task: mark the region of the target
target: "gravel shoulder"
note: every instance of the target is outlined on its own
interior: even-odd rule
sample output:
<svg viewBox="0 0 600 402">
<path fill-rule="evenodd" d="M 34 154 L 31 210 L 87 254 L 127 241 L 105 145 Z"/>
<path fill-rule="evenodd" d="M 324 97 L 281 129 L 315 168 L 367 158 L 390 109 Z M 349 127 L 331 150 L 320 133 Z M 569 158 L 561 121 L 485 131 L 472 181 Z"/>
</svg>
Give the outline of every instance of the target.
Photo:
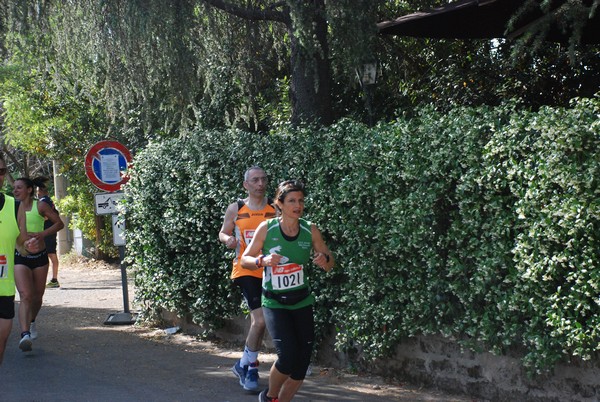
<svg viewBox="0 0 600 402">
<path fill-rule="evenodd" d="M 18 349 L 19 329 L 16 317 L 0 371 L 3 378 L 1 400 L 31 401 L 256 401 L 257 395 L 241 389 L 230 370 L 241 353 L 227 346 L 200 340 L 193 336 L 179 333 L 169 336 L 164 329 L 137 325 L 104 325 L 108 315 L 124 311 L 121 271 L 118 265 L 70 256 L 62 257 L 59 271 L 60 289 L 46 289 L 43 306 L 37 321 L 39 338 L 35 340 L 32 352 L 24 353 Z M 296 400 L 305 401 L 469 401 L 469 399 L 417 388 L 406 384 L 392 384 L 379 377 L 352 374 L 326 367 L 313 366 L 313 375 L 308 377 Z M 261 354 L 260 381 L 262 387 L 267 385 L 268 371 L 275 358 L 275 354 Z M 134 289 L 129 286 L 129 301 L 133 300 Z"/>
</svg>

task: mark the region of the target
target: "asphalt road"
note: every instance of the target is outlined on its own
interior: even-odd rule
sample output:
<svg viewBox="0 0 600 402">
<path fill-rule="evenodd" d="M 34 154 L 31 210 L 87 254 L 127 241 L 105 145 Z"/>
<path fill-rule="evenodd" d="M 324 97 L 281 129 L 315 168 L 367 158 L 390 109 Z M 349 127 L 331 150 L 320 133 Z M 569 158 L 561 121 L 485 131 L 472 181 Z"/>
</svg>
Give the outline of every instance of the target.
<svg viewBox="0 0 600 402">
<path fill-rule="evenodd" d="M 18 348 L 19 330 L 16 317 L 0 372 L 0 401 L 225 401 L 236 402 L 257 400 L 257 394 L 244 391 L 238 384 L 230 369 L 240 355 L 239 350 L 229 349 L 182 334 L 169 335 L 161 328 L 147 328 L 136 325 L 104 325 L 108 315 L 124 311 L 121 271 L 117 267 L 95 262 L 73 261 L 61 265 L 59 276 L 62 287 L 58 289 L 47 289 L 42 310 L 37 321 L 39 337 L 34 343 L 32 352 L 23 352 Z M 338 370 L 314 366 L 312 376 L 308 377 L 295 401 L 466 401 L 470 400 L 421 389 L 404 384 L 388 384 L 381 378 L 348 374 Z M 261 385 L 266 387 L 269 369 L 275 356 L 271 354 L 261 354 Z M 133 289 L 129 289 L 129 299 L 133 300 Z"/>
</svg>

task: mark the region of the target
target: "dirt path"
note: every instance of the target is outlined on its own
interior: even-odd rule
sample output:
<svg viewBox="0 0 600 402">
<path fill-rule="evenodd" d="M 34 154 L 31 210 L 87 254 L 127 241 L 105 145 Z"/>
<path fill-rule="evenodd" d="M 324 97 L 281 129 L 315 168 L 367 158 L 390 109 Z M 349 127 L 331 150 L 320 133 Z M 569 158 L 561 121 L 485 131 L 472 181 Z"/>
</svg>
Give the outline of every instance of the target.
<svg viewBox="0 0 600 402">
<path fill-rule="evenodd" d="M 117 266 L 86 260 L 71 259 L 62 261 L 59 274 L 61 289 L 47 289 L 42 310 L 37 321 L 39 336 L 31 353 L 23 353 L 17 347 L 20 329 L 16 318 L 8 343 L 4 363 L 0 368 L 2 383 L 0 390 L 0 400 L 27 401 L 257 401 L 257 395 L 241 389 L 229 369 L 240 356 L 239 350 L 232 350 L 182 334 L 167 335 L 163 329 L 142 327 L 135 325 L 103 325 L 109 314 L 120 312 L 124 309 L 120 270 Z M 302 401 L 470 401 L 470 399 L 450 396 L 437 392 L 417 389 L 403 384 L 389 384 L 378 377 L 352 375 L 336 370 L 315 366 L 296 399 Z M 262 385 L 266 386 L 269 368 L 276 356 L 262 353 L 260 372 Z M 129 288 L 129 298 L 133 301 L 133 289 Z"/>
</svg>

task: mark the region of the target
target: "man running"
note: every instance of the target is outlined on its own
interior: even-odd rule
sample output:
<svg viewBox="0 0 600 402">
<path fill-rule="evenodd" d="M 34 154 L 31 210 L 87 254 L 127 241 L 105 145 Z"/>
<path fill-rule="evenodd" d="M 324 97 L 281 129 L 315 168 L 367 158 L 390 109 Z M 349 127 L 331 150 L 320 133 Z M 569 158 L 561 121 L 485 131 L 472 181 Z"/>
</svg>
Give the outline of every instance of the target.
<svg viewBox="0 0 600 402">
<path fill-rule="evenodd" d="M 9 335 L 11 331 L 15 310 L 15 296 L 14 265 L 15 248 L 17 247 L 21 253 L 27 254 L 27 250 L 36 253 L 40 248 L 40 243 L 34 238 L 28 239 L 25 220 L 25 211 L 20 207 L 20 203 L 13 198 L 0 192 L 0 365 L 2 364 L 4 353 Z M 8 172 L 5 162 L 0 155 L 0 190 L 3 188 L 5 178 Z"/>
<path fill-rule="evenodd" d="M 240 384 L 245 390 L 252 391 L 258 390 L 258 355 L 265 330 L 265 323 L 261 306 L 262 278 L 262 271 L 245 269 L 241 267 L 240 261 L 241 257 L 252 238 L 256 229 L 260 223 L 275 216 L 275 210 L 270 199 L 265 196 L 268 183 L 268 179 L 264 170 L 256 165 L 248 169 L 244 175 L 243 187 L 246 189 L 248 196 L 229 205 L 225 213 L 223 224 L 219 234 L 219 240 L 229 248 L 236 250 L 231 277 L 236 285 L 240 288 L 250 311 L 251 323 L 247 336 L 243 354 L 240 360 L 233 366 L 232 371 L 239 379 Z"/>
</svg>

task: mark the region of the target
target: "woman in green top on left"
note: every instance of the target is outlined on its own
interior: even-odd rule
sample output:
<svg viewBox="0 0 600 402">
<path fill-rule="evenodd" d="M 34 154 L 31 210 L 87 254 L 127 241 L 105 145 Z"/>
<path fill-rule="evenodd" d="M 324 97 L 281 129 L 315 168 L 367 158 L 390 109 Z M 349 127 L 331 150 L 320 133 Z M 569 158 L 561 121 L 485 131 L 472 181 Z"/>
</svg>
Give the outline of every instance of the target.
<svg viewBox="0 0 600 402">
<path fill-rule="evenodd" d="M 15 250 L 15 282 L 20 298 L 20 303 L 18 311 L 18 315 L 21 328 L 21 339 L 18 347 L 24 352 L 32 350 L 32 340 L 38 337 L 35 320 L 41 308 L 46 285 L 49 262 L 46 248 L 37 253 L 24 256 Z M 21 206 L 26 212 L 26 225 L 29 238 L 35 238 L 43 245 L 45 237 L 56 233 L 65 226 L 57 212 L 44 202 L 38 202 L 35 196 L 35 187 L 45 184 L 38 179 L 20 178 L 15 181 L 13 193 L 16 199 L 21 201 Z M 44 230 L 44 223 L 47 218 L 53 225 Z"/>
</svg>

